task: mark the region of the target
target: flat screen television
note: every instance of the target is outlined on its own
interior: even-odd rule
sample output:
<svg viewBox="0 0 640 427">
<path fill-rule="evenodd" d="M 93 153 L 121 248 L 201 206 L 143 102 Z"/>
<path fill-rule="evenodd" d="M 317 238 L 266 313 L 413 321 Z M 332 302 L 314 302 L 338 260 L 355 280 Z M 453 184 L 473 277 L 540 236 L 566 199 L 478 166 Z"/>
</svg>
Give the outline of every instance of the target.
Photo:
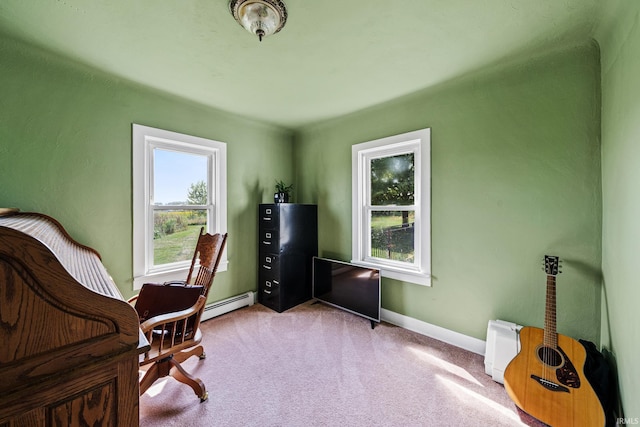
<svg viewBox="0 0 640 427">
<path fill-rule="evenodd" d="M 380 322 L 380 273 L 379 269 L 360 266 L 346 262 L 317 257 L 313 257 L 312 297 L 316 300 L 361 316 L 370 320 L 372 328 L 375 326 L 374 322 Z"/>
</svg>

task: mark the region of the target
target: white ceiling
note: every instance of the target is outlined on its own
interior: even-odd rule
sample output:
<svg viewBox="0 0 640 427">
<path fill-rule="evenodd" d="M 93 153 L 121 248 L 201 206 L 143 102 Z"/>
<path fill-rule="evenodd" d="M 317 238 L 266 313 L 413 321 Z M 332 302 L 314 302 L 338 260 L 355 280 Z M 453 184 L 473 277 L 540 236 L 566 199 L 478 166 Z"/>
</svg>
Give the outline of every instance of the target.
<svg viewBox="0 0 640 427">
<path fill-rule="evenodd" d="M 267 38 L 261 43 L 237 24 L 229 12 L 226 0 L 0 0 L 0 32 L 120 77 L 232 113 L 292 128 L 352 112 L 423 89 L 524 53 L 532 54 L 564 45 L 586 43 L 593 37 L 600 8 L 598 0 L 308 0 L 285 0 L 289 14 L 287 24 L 281 32 Z"/>
</svg>

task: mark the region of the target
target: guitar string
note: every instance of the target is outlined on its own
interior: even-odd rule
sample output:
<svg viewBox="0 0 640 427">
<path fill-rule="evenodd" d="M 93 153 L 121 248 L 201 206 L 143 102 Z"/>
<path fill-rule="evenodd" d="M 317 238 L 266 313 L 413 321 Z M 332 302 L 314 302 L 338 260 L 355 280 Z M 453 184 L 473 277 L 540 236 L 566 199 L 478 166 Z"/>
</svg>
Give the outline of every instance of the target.
<svg viewBox="0 0 640 427">
<path fill-rule="evenodd" d="M 548 349 L 549 341 L 549 279 L 549 275 L 547 275 L 546 285 L 545 308 L 545 323 L 543 349 L 544 360 L 543 361 L 543 374 L 542 376 L 544 380 L 547 380 L 548 372 L 548 367 L 549 347 Z"/>
<path fill-rule="evenodd" d="M 553 333 L 552 329 L 553 325 L 552 322 L 553 318 L 552 317 L 553 285 L 554 279 L 552 275 L 548 275 L 547 278 L 546 301 L 545 320 L 544 355 L 544 359 L 543 378 L 547 381 L 551 379 L 551 361 L 553 340 L 552 333 Z"/>
</svg>

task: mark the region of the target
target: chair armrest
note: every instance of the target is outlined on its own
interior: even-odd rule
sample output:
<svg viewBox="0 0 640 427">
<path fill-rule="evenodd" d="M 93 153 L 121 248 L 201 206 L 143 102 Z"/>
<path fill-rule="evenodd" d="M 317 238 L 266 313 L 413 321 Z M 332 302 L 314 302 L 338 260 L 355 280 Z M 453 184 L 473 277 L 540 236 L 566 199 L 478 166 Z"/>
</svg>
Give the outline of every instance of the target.
<svg viewBox="0 0 640 427">
<path fill-rule="evenodd" d="M 204 306 L 207 298 L 201 295 L 193 306 L 187 309 L 155 316 L 144 321 L 140 326 L 141 329 L 145 334 L 158 326 L 160 326 L 186 319 L 198 313 Z"/>
<path fill-rule="evenodd" d="M 135 303 L 140 295 L 137 294 L 135 295 L 126 301 L 129 303 L 129 304 L 135 307 Z"/>
</svg>

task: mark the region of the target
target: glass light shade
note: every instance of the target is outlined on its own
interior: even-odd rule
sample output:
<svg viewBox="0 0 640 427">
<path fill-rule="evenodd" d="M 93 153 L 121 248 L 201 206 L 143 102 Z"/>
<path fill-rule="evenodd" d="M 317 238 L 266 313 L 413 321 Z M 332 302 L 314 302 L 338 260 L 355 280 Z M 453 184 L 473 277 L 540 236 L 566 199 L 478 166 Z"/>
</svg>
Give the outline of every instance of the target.
<svg viewBox="0 0 640 427">
<path fill-rule="evenodd" d="M 248 31 L 258 36 L 261 42 L 263 37 L 267 36 L 279 31 L 284 25 L 286 21 L 287 13 L 283 2 L 276 0 L 232 0 L 229 5 L 231 12 L 239 23 Z"/>
</svg>

